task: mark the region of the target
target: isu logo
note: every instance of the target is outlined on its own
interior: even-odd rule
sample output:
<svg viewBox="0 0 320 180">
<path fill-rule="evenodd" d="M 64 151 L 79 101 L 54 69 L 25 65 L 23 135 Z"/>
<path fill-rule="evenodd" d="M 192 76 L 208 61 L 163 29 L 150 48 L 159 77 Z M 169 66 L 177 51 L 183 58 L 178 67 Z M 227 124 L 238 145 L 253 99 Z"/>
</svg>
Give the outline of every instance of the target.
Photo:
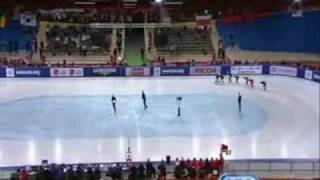
<svg viewBox="0 0 320 180">
<path fill-rule="evenodd" d="M 69 72 L 70 76 L 73 76 L 75 74 L 75 70 L 74 69 L 70 69 Z"/>
<path fill-rule="evenodd" d="M 59 70 L 58 69 L 54 69 L 53 72 L 53 73 L 56 77 L 59 73 Z"/>
<path fill-rule="evenodd" d="M 144 68 L 132 68 L 132 69 L 131 72 L 132 70 L 132 75 L 144 75 Z"/>
<path fill-rule="evenodd" d="M 216 73 L 216 70 L 213 68 L 198 68 L 194 70 L 196 71 L 194 72 L 199 73 Z"/>
</svg>

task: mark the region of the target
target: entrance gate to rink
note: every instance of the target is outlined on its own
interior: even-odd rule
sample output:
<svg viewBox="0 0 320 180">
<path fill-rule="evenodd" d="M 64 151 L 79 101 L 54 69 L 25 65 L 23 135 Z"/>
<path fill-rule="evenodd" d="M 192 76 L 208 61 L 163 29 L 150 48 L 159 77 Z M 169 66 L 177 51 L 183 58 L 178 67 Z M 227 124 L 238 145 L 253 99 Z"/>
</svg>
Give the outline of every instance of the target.
<svg viewBox="0 0 320 180">
<path fill-rule="evenodd" d="M 255 159 L 251 160 L 233 160 L 227 161 L 226 166 L 223 172 L 227 174 L 238 175 L 254 175 L 258 177 L 269 178 L 300 178 L 304 179 L 305 178 L 309 179 L 316 178 L 320 178 L 320 159 Z"/>
</svg>

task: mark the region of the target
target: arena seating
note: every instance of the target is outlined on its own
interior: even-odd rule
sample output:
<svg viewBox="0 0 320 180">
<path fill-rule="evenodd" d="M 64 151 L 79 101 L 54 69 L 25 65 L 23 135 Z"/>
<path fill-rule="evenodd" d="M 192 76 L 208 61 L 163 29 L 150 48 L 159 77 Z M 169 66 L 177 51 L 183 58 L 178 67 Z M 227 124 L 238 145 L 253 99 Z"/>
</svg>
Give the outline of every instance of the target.
<svg viewBox="0 0 320 180">
<path fill-rule="evenodd" d="M 207 29 L 192 29 L 185 27 L 184 28 L 180 28 L 162 29 L 156 32 L 155 39 L 155 43 L 159 53 L 160 52 L 180 53 L 182 54 L 188 52 L 190 53 L 207 54 L 211 53 L 213 51 L 212 42 L 210 34 L 210 29 L 206 28 Z"/>
<path fill-rule="evenodd" d="M 8 27 L 4 28 L 0 28 L 0 52 L 3 53 L 22 53 L 31 52 L 33 48 L 34 42 L 36 38 L 37 29 L 34 27 L 29 27 L 23 26 L 21 25 L 19 20 L 10 20 L 8 24 Z"/>
<path fill-rule="evenodd" d="M 47 47 L 49 54 L 56 55 L 66 54 L 73 55 L 78 55 L 80 52 L 80 55 L 105 55 L 110 52 L 111 34 L 111 30 L 105 29 L 96 29 L 84 27 L 72 26 L 62 27 L 58 25 L 52 26 L 46 34 L 48 47 Z"/>
<path fill-rule="evenodd" d="M 221 37 L 223 37 L 225 46 L 228 47 L 233 43 L 239 46 L 243 50 L 262 51 L 285 52 L 314 53 L 320 53 L 320 11 L 311 11 L 309 12 L 304 12 L 303 18 L 296 17 L 292 17 L 290 13 L 284 13 L 272 15 L 269 17 L 258 19 L 252 22 L 239 22 L 228 24 L 226 24 L 222 21 L 218 22 L 217 26 Z"/>
</svg>

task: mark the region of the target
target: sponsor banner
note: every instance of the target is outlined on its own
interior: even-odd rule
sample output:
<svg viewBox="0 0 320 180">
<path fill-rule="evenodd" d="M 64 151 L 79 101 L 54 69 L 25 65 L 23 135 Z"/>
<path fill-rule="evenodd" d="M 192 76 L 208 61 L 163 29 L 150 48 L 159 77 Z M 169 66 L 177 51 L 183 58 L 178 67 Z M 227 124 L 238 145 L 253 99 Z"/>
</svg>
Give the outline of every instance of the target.
<svg viewBox="0 0 320 180">
<path fill-rule="evenodd" d="M 6 68 L 0 68 L 0 77 L 6 77 Z"/>
<path fill-rule="evenodd" d="M 161 76 L 184 76 L 189 74 L 189 68 L 187 67 L 162 67 L 161 70 Z"/>
<path fill-rule="evenodd" d="M 262 74 L 269 74 L 270 72 L 270 65 L 263 65 L 262 68 Z"/>
<path fill-rule="evenodd" d="M 52 68 L 51 67 L 50 72 L 51 77 L 82 77 L 84 74 L 83 68 Z"/>
<path fill-rule="evenodd" d="M 200 66 L 198 67 L 190 67 L 190 75 L 213 75 L 220 74 L 221 69 L 220 66 Z"/>
<path fill-rule="evenodd" d="M 15 77 L 50 77 L 50 72 L 49 68 L 43 68 L 39 69 L 33 68 L 15 68 L 14 74 L 15 72 Z"/>
<path fill-rule="evenodd" d="M 15 76 L 14 69 L 15 68 L 6 68 L 6 77 L 11 77 L 11 78 Z"/>
<path fill-rule="evenodd" d="M 262 74 L 262 66 L 231 66 L 231 74 L 240 75 L 255 75 Z"/>
<path fill-rule="evenodd" d="M 128 76 L 149 76 L 151 75 L 150 70 L 150 68 L 148 67 L 127 67 L 125 70 L 125 75 Z"/>
<path fill-rule="evenodd" d="M 222 65 L 221 68 L 220 72 L 221 70 L 221 74 L 226 75 L 230 74 L 230 69 L 232 68 L 228 65 Z"/>
<path fill-rule="evenodd" d="M 290 67 L 280 66 L 270 66 L 270 74 L 276 75 L 280 75 L 291 76 L 295 77 L 297 76 L 297 72 L 298 72 L 297 68 Z"/>
<path fill-rule="evenodd" d="M 161 76 L 161 68 L 159 67 L 154 67 L 153 70 L 153 76 Z"/>
<path fill-rule="evenodd" d="M 312 80 L 318 82 L 320 82 L 320 71 L 314 71 L 312 76 Z"/>
<path fill-rule="evenodd" d="M 305 70 L 304 78 L 310 80 L 312 80 L 312 74 L 313 74 L 311 70 Z"/>
<path fill-rule="evenodd" d="M 94 67 L 92 68 L 84 68 L 84 76 L 122 76 L 123 74 L 122 68 L 116 67 Z"/>
</svg>

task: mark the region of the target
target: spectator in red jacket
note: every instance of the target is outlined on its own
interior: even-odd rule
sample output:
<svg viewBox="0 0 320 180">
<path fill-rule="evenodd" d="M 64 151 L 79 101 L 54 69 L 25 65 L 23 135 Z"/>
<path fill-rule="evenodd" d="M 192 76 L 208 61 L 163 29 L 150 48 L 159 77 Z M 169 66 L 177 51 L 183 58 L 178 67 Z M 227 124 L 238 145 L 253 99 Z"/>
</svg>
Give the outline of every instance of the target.
<svg viewBox="0 0 320 180">
<path fill-rule="evenodd" d="M 200 168 L 204 168 L 205 164 L 202 159 L 201 157 L 200 159 L 197 163 L 197 167 Z"/>
<path fill-rule="evenodd" d="M 29 179 L 28 174 L 26 170 L 22 170 L 19 177 L 19 180 L 28 180 Z"/>
</svg>

